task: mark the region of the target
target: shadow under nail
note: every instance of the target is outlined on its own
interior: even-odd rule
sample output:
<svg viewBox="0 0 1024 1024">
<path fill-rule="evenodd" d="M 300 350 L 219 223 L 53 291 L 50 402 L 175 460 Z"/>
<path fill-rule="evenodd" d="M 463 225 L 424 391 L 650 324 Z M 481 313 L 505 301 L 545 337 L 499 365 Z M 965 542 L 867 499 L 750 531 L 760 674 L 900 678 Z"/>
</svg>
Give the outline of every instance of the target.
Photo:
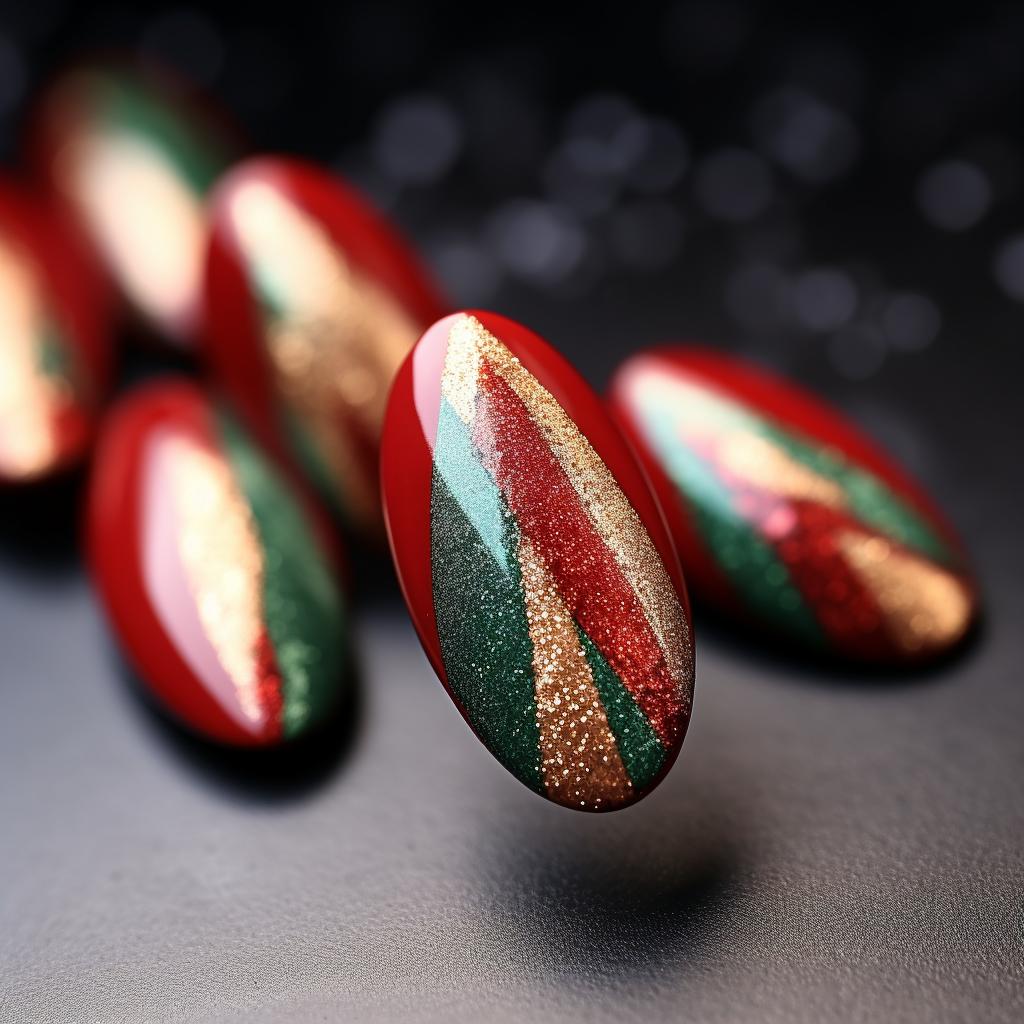
<svg viewBox="0 0 1024 1024">
<path fill-rule="evenodd" d="M 0 489 L 0 562 L 19 573 L 51 578 L 63 577 L 74 573 L 80 565 L 78 544 L 79 534 L 79 514 L 85 471 L 79 468 L 67 471 L 51 479 Z"/>
<path fill-rule="evenodd" d="M 705 645 L 715 651 L 762 664 L 775 674 L 784 673 L 813 685 L 830 684 L 853 687 L 877 688 L 932 684 L 940 682 L 976 653 L 983 643 L 986 632 L 984 613 L 978 615 L 963 638 L 945 653 L 923 662 L 900 665 L 857 662 L 825 651 L 815 652 L 780 634 L 772 634 L 756 626 L 737 622 L 704 605 L 694 608 L 694 625 L 697 638 L 698 660 Z"/>
<path fill-rule="evenodd" d="M 146 686 L 118 652 L 112 650 L 111 655 L 128 708 L 152 741 L 155 754 L 171 760 L 195 777 L 200 783 L 224 798 L 241 803 L 272 806 L 310 798 L 339 771 L 358 740 L 363 714 L 362 674 L 355 658 L 351 659 L 346 671 L 347 681 L 337 706 L 329 716 L 306 734 L 275 748 L 257 749 L 234 748 L 205 739 L 174 721 L 151 697 Z"/>
<path fill-rule="evenodd" d="M 545 827 L 517 829 L 517 844 L 492 850 L 481 864 L 480 898 L 486 901 L 486 915 L 495 943 L 514 947 L 536 977 L 558 984 L 560 978 L 585 972 L 608 988 L 658 977 L 666 969 L 700 961 L 703 949 L 721 948 L 720 933 L 733 925 L 741 882 L 741 843 L 722 822 L 715 822 L 710 807 L 685 816 L 665 815 L 667 805 L 636 832 L 638 810 L 595 818 L 570 816 L 557 823 L 544 816 Z"/>
</svg>

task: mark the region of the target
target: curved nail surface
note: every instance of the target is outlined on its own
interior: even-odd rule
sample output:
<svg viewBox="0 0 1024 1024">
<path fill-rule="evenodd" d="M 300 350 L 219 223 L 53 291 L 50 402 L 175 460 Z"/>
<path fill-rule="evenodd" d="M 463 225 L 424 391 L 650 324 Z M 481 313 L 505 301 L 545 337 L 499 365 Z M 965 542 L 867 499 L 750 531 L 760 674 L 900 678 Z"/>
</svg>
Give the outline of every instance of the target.
<svg viewBox="0 0 1024 1024">
<path fill-rule="evenodd" d="M 444 304 L 409 247 L 388 224 L 338 178 L 302 160 L 258 157 L 238 166 L 217 186 L 211 204 L 211 244 L 206 282 L 203 331 L 207 353 L 221 383 L 250 426 L 267 446 L 298 464 L 347 523 L 371 533 L 381 531 L 377 459 L 387 395 L 399 365 L 426 326 L 444 313 Z"/>
<path fill-rule="evenodd" d="M 47 477 L 81 461 L 92 439 L 97 413 L 108 384 L 110 352 L 105 310 L 91 292 L 89 276 L 51 212 L 21 187 L 0 181 L 0 483 L 25 483 Z"/>
<path fill-rule="evenodd" d="M 859 431 L 832 410 L 799 389 L 747 363 L 700 348 L 670 347 L 637 354 L 619 367 L 611 387 L 612 408 L 643 459 L 664 507 L 694 593 L 721 607 L 811 647 L 848 658 L 883 663 L 925 659 L 949 649 L 964 636 L 976 612 L 976 592 L 957 540 L 918 486 Z"/>
<path fill-rule="evenodd" d="M 166 708 L 193 730 L 220 742 L 248 746 L 269 746 L 300 735 L 328 716 L 345 682 L 349 624 L 329 542 L 318 519 L 246 437 L 239 424 L 213 406 L 191 383 L 173 381 L 148 386 L 122 400 L 110 415 L 101 434 L 87 508 L 87 543 L 93 578 L 120 644 L 141 678 Z"/>
<path fill-rule="evenodd" d="M 235 147 L 221 128 L 178 82 L 153 70 L 112 62 L 83 65 L 54 80 L 35 111 L 32 141 L 35 166 L 66 204 L 120 293 L 148 327 L 173 343 L 185 346 L 192 344 L 206 243 L 203 202 L 206 191 L 227 164 Z"/>
<path fill-rule="evenodd" d="M 382 455 L 382 485 L 389 539 L 412 618 L 433 666 L 466 720 L 498 760 L 530 788 L 567 807 L 609 811 L 636 801 L 657 784 L 677 754 L 688 724 L 693 690 L 693 646 L 685 591 L 672 544 L 640 469 L 595 394 L 555 351 L 530 330 L 493 313 L 455 313 L 430 327 L 399 372 L 389 403 Z"/>
</svg>

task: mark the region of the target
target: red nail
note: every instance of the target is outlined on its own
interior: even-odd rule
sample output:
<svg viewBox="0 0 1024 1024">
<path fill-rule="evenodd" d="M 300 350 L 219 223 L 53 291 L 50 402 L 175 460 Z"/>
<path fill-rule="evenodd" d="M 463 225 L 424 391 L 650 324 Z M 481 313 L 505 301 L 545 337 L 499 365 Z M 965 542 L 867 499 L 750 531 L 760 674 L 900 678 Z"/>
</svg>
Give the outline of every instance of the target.
<svg viewBox="0 0 1024 1024">
<path fill-rule="evenodd" d="M 752 365 L 704 349 L 679 347 L 652 350 L 630 358 L 618 370 L 611 387 L 611 406 L 641 456 L 663 504 L 691 587 L 699 597 L 774 632 L 843 657 L 876 662 L 918 661 L 944 652 L 962 639 L 976 612 L 977 594 L 958 541 L 922 489 L 855 427 L 827 406 L 796 387 Z"/>
<path fill-rule="evenodd" d="M 185 725 L 209 738 L 234 745 L 273 745 L 307 732 L 331 712 L 344 683 L 348 643 L 347 613 L 334 570 L 335 558 L 323 524 L 244 434 L 236 420 L 213 406 L 192 384 L 176 381 L 150 385 L 125 398 L 109 415 L 100 438 L 87 507 L 87 543 L 93 578 L 119 642 L 139 676 L 163 705 Z"/>
<path fill-rule="evenodd" d="M 693 679 L 693 648 L 685 590 L 673 547 L 641 470 L 595 394 L 563 358 L 531 331 L 501 316 L 478 312 L 453 314 L 430 327 L 402 366 L 389 401 L 382 454 L 383 497 L 391 547 L 407 603 L 424 648 L 449 694 L 478 736 L 505 767 L 540 794 L 570 807 L 606 811 L 632 803 L 651 790 L 668 770 L 681 745 L 689 718 Z"/>
<path fill-rule="evenodd" d="M 212 239 L 205 293 L 205 336 L 207 352 L 220 382 L 253 431 L 272 451 L 297 463 L 342 517 L 352 525 L 374 533 L 380 529 L 377 464 L 379 440 L 388 391 L 399 365 L 425 327 L 443 313 L 445 305 L 410 248 L 390 225 L 338 178 L 304 161 L 261 157 L 239 165 L 217 188 L 211 204 Z"/>
<path fill-rule="evenodd" d="M 92 439 L 98 410 L 109 384 L 110 350 L 106 309 L 84 258 L 48 208 L 19 186 L 0 181 L 0 317 L 4 323 L 0 343 L 0 483 L 22 483 L 48 476 L 80 461 Z"/>
<path fill-rule="evenodd" d="M 134 313 L 151 330 L 177 346 L 192 345 L 206 244 L 204 196 L 238 147 L 207 101 L 201 101 L 179 80 L 153 68 L 112 61 L 79 66 L 57 78 L 45 92 L 34 113 L 31 153 L 38 175 L 47 182 L 91 245 L 94 255 Z"/>
</svg>

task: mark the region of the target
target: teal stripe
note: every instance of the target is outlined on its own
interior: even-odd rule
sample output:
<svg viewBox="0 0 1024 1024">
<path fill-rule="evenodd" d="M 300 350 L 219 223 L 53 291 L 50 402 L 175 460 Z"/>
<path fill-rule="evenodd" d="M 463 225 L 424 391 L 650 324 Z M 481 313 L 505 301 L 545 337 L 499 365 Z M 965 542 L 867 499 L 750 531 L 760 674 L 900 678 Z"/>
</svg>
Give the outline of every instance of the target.
<svg viewBox="0 0 1024 1024">
<path fill-rule="evenodd" d="M 264 317 L 272 321 L 285 321 L 291 318 L 295 312 L 291 298 L 277 271 L 278 263 L 276 259 L 267 260 L 257 257 L 248 263 L 248 272 L 253 284 L 255 294 L 260 304 Z"/>
<path fill-rule="evenodd" d="M 75 367 L 62 333 L 56 322 L 47 316 L 41 327 L 38 344 L 35 348 L 38 369 L 46 376 L 62 378 L 71 381 Z"/>
<path fill-rule="evenodd" d="M 434 453 L 434 467 L 444 480 L 452 494 L 456 496 L 471 525 L 498 565 L 511 572 L 513 563 L 518 574 L 518 559 L 514 548 L 510 553 L 506 546 L 506 520 L 510 517 L 499 489 L 478 458 L 467 429 L 452 406 L 445 398 L 441 400 L 437 435 L 439 440 Z"/>
<path fill-rule="evenodd" d="M 804 440 L 799 434 L 737 402 L 701 389 L 672 403 L 643 397 L 644 405 L 660 408 L 663 415 L 681 427 L 712 427 L 716 432 L 733 431 L 752 434 L 778 446 L 796 461 L 837 484 L 843 489 L 851 512 L 863 523 L 904 545 L 946 565 L 956 565 L 958 558 L 941 537 L 916 509 L 898 495 L 880 478 L 852 462 L 839 452 L 811 439 Z M 721 495 L 717 495 L 718 504 L 713 505 L 705 496 L 702 500 L 705 506 L 721 513 Z M 678 436 L 670 447 L 683 447 Z"/>
<path fill-rule="evenodd" d="M 793 582 L 788 570 L 769 543 L 764 541 L 735 507 L 733 493 L 721 480 L 713 467 L 686 443 L 682 435 L 685 419 L 678 407 L 647 400 L 645 404 L 645 429 L 664 469 L 691 506 L 698 530 L 713 556 L 751 612 L 797 635 L 812 645 L 824 645 L 826 639 L 814 614 Z"/>
<path fill-rule="evenodd" d="M 533 676 L 533 652 L 518 561 L 519 531 L 496 486 L 476 460 L 467 430 L 448 404 L 443 402 L 437 436 L 431 499 L 431 558 L 434 606 L 442 657 L 451 690 L 483 742 L 506 768 L 534 790 L 544 792 Z"/>
</svg>

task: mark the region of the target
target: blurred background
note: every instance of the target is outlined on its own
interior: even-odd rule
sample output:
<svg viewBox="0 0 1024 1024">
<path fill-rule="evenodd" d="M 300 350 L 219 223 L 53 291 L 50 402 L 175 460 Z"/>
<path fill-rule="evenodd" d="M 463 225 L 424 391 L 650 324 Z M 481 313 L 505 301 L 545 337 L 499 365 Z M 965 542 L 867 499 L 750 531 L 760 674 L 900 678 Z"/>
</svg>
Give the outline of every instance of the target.
<svg viewBox="0 0 1024 1024">
<path fill-rule="evenodd" d="M 413 235 L 458 303 L 493 307 L 528 320 L 603 380 L 620 352 L 654 340 L 693 337 L 742 349 L 814 378 L 914 380 L 942 350 L 1018 343 L 1024 308 L 1024 253 L 1022 121 L 1024 14 L 1018 4 L 957 6 L 891 5 L 883 18 L 863 6 L 761 5 L 734 0 L 645 5 L 635 12 L 615 6 L 474 11 L 457 4 L 350 3 L 333 5 L 157 6 L 39 2 L 5 4 L 0 24 L 0 144 L 7 160 L 15 160 L 25 102 L 53 70 L 85 51 L 136 53 L 169 64 L 218 100 L 257 150 L 298 152 L 325 162 L 352 179 Z"/>
<path fill-rule="evenodd" d="M 109 681 L 109 650 L 74 557 L 43 585 L 32 571 L 2 579 L 0 615 L 8 666 L 5 793 L 8 833 L 6 947 L 13 967 L 6 1020 L 56 1019 L 55 1000 L 81 998 L 81 1020 L 132 1019 L 131 996 L 142 1019 L 326 1019 L 343 1007 L 362 1018 L 514 1019 L 513 1009 L 591 1020 L 595 994 L 617 1022 L 642 1009 L 664 1020 L 686 1005 L 701 1019 L 1019 1019 L 1021 854 L 1019 631 L 1024 570 L 1013 508 L 1024 492 L 1016 451 L 1024 426 L 1019 394 L 1024 364 L 1024 8 L 1020 4 L 780 5 L 731 0 L 576 7 L 399 3 L 141 5 L 5 0 L 0 5 L 0 157 L 17 166 L 32 94 L 71 59 L 97 52 L 132 53 L 171 65 L 219 104 L 254 149 L 309 155 L 348 177 L 409 234 L 457 303 L 491 308 L 526 322 L 571 357 L 598 388 L 627 353 L 658 341 L 698 340 L 757 358 L 831 398 L 928 484 L 966 538 L 980 574 L 989 623 L 979 645 L 930 685 L 826 679 L 703 632 L 694 730 L 674 775 L 639 810 L 593 822 L 541 804 L 486 760 L 439 691 L 405 621 L 385 556 L 367 555 L 386 613 L 361 625 L 364 703 L 354 741 L 283 778 L 223 764 L 153 721 Z M 7 519 L 0 548 L 18 557 L 25 531 Z M 74 859 L 61 846 L 69 828 L 77 839 Z"/>
</svg>

